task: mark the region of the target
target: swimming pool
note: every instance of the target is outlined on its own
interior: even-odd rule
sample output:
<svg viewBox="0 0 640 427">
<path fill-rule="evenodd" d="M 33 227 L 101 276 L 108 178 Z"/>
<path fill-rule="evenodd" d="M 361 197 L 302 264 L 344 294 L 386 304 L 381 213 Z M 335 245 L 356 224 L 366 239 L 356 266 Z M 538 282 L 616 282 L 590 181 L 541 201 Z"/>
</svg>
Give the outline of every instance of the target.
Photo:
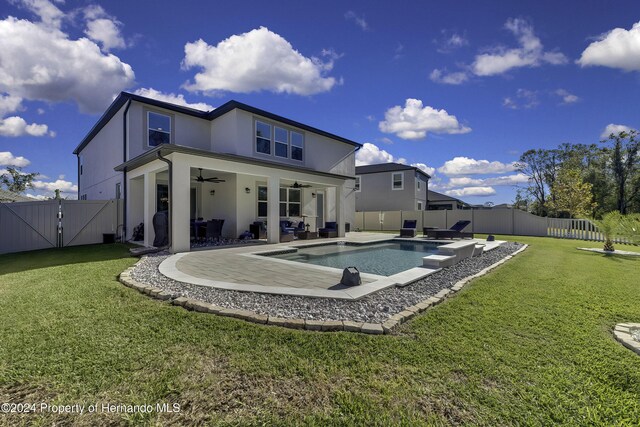
<svg viewBox="0 0 640 427">
<path fill-rule="evenodd" d="M 352 266 L 357 267 L 359 271 L 378 275 L 389 276 L 415 267 L 422 266 L 422 258 L 430 254 L 437 253 L 439 244 L 431 242 L 418 242 L 388 241 L 379 243 L 362 245 L 346 244 L 333 244 L 300 248 L 294 252 L 264 255 L 284 260 L 293 261 L 341 269 Z"/>
</svg>

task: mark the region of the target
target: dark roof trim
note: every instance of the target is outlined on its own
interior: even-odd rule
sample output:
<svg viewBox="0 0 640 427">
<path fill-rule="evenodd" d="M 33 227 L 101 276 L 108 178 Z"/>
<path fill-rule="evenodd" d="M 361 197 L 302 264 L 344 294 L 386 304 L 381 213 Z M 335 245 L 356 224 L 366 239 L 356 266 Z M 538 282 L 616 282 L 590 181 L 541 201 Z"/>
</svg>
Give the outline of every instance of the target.
<svg viewBox="0 0 640 427">
<path fill-rule="evenodd" d="M 163 156 L 173 153 L 180 153 L 235 162 L 288 170 L 320 176 L 342 179 L 355 179 L 355 176 L 342 175 L 319 171 L 303 167 L 277 163 L 257 159 L 250 157 L 228 154 L 216 153 L 184 146 L 171 144 L 162 144 L 130 160 L 115 167 L 114 171 L 130 171 L 154 160 L 158 158 L 156 153 L 160 151 Z"/>
<path fill-rule="evenodd" d="M 363 145 L 356 142 L 286 118 L 233 100 L 226 103 L 210 112 L 206 112 L 161 101 L 126 92 L 121 92 L 98 121 L 75 149 L 73 153 L 78 154 L 97 134 L 121 108 L 129 99 L 142 103 L 160 108 L 166 109 L 191 116 L 211 121 L 237 108 L 276 121 L 333 139 L 359 148 Z"/>
<path fill-rule="evenodd" d="M 416 167 L 398 163 L 382 163 L 378 164 L 361 166 L 356 167 L 356 175 L 360 175 L 378 173 L 398 171 L 407 170 L 412 170 L 423 175 L 428 179 L 432 177 L 420 169 Z"/>
<path fill-rule="evenodd" d="M 455 201 L 464 205 L 469 205 L 469 204 L 461 200 L 432 190 L 428 190 L 428 192 L 427 197 L 429 202 L 448 202 Z M 440 197 L 436 199 L 435 199 L 431 196 Z"/>
</svg>

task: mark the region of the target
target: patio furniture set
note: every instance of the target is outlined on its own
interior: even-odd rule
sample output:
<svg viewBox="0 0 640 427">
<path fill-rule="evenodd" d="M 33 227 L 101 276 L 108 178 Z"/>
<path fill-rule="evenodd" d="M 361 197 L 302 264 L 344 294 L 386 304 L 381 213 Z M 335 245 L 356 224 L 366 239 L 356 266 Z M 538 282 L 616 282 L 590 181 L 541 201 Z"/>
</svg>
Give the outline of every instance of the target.
<svg viewBox="0 0 640 427">
<path fill-rule="evenodd" d="M 302 220 L 295 226 L 291 221 L 285 220 L 280 220 L 280 242 L 289 242 L 295 239 L 308 240 L 308 239 L 338 237 L 337 222 L 326 222 L 325 227 L 321 228 L 316 231 L 309 231 Z M 256 221 L 250 225 L 249 231 L 255 239 L 267 239 L 267 228 L 264 221 Z"/>
<path fill-rule="evenodd" d="M 448 238 L 448 239 L 457 238 L 473 238 L 473 233 L 462 231 L 472 222 L 468 220 L 460 220 L 451 227 L 447 229 L 431 227 L 423 227 L 423 236 L 427 238 L 436 240 Z M 400 237 L 416 237 L 417 233 L 417 220 L 405 220 L 400 231 Z"/>
</svg>

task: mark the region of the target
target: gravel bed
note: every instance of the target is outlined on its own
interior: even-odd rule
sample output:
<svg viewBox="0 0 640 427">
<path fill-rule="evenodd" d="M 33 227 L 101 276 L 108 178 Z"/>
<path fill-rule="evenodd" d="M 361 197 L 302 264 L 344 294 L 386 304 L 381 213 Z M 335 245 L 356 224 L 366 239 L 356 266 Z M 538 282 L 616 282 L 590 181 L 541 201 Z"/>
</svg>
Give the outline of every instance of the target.
<svg viewBox="0 0 640 427">
<path fill-rule="evenodd" d="M 151 285 L 171 293 L 174 298 L 182 296 L 203 301 L 227 308 L 244 309 L 271 316 L 319 320 L 350 320 L 359 322 L 382 323 L 391 316 L 436 294 L 441 290 L 452 286 L 461 279 L 470 276 L 495 263 L 518 250 L 524 245 L 513 242 L 509 242 L 480 256 L 466 259 L 452 266 L 430 275 L 419 281 L 405 287 L 391 287 L 365 297 L 356 301 L 350 301 L 326 298 L 315 298 L 224 290 L 174 281 L 159 273 L 158 265 L 171 254 L 165 253 L 152 254 L 144 257 L 130 274 L 134 280 Z"/>
</svg>

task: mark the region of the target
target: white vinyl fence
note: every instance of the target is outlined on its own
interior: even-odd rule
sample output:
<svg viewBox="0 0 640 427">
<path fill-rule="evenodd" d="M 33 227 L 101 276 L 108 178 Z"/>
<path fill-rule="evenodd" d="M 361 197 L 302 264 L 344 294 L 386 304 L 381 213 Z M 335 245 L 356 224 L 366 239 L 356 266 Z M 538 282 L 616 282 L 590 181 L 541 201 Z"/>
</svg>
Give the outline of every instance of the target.
<svg viewBox="0 0 640 427">
<path fill-rule="evenodd" d="M 604 241 L 604 237 L 595 225 L 586 219 L 563 219 L 540 217 L 518 209 L 472 209 L 468 210 L 401 211 L 372 211 L 355 213 L 355 229 L 374 231 L 395 231 L 401 228 L 405 220 L 416 220 L 418 232 L 424 227 L 449 228 L 460 220 L 468 220 L 472 223 L 464 230 L 476 233 L 552 237 L 599 241 Z M 616 238 L 613 243 L 628 243 L 626 239 Z"/>
<path fill-rule="evenodd" d="M 82 201 L 78 200 L 48 200 L 42 201 L 7 203 L 0 203 L 0 254 L 61 247 L 101 243 L 105 234 L 119 235 L 122 219 L 122 204 L 121 200 Z"/>
</svg>

